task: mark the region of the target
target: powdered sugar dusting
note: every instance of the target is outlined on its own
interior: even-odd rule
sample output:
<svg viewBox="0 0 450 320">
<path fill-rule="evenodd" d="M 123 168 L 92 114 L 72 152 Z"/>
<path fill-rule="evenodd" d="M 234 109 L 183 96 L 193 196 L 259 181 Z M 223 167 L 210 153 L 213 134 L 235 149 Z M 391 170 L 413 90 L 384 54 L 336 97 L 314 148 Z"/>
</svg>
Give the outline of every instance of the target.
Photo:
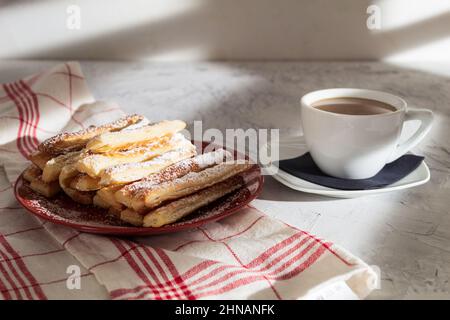
<svg viewBox="0 0 450 320">
<path fill-rule="evenodd" d="M 233 161 L 230 162 L 224 162 L 212 167 L 206 168 L 205 170 L 197 172 L 191 172 L 179 178 L 173 180 L 167 181 L 161 184 L 155 185 L 147 185 L 143 188 L 141 192 L 147 194 L 157 190 L 162 190 L 171 189 L 178 185 L 178 186 L 198 184 L 200 180 L 203 187 L 207 187 L 208 185 L 204 183 L 214 177 L 222 178 L 225 177 L 225 178 L 243 171 L 251 167 L 252 165 L 248 163 L 246 164 L 237 164 Z M 219 181 L 214 181 L 215 183 Z"/>
<path fill-rule="evenodd" d="M 235 207 L 242 206 L 251 195 L 251 193 L 248 187 L 242 187 L 237 190 L 225 196 L 220 198 L 212 203 L 197 210 L 183 219 L 171 224 L 171 226 L 178 226 L 187 225 L 199 222 L 206 219 L 210 219 L 223 213 Z M 255 187 L 251 188 L 255 190 Z"/>
<path fill-rule="evenodd" d="M 46 140 L 39 146 L 39 150 L 51 155 L 50 164 L 64 163 L 72 168 L 76 164 L 79 171 L 98 169 L 95 174 L 101 177 L 101 184 L 108 185 L 118 183 L 122 184 L 140 180 L 119 190 L 125 196 L 145 198 L 156 206 L 167 206 L 168 212 L 173 209 L 170 205 L 176 203 L 186 208 L 186 200 L 194 204 L 190 211 L 230 191 L 230 193 L 195 211 L 181 221 L 159 228 L 146 228 L 132 227 L 126 222 L 104 209 L 90 205 L 83 205 L 76 202 L 63 192 L 49 199 L 32 190 L 27 182 L 21 178 L 16 185 L 16 196 L 23 205 L 32 212 L 53 222 L 71 225 L 82 230 L 105 233 L 133 234 L 137 228 L 147 233 L 170 231 L 171 226 L 187 226 L 194 224 L 199 225 L 209 220 L 230 214 L 247 203 L 259 192 L 262 182 L 259 167 L 247 161 L 236 163 L 232 153 L 222 149 L 196 156 L 196 147 L 181 134 L 163 131 L 153 139 L 125 144 L 126 139 L 118 139 L 124 137 L 133 136 L 137 133 L 146 131 L 150 122 L 144 117 L 137 115 L 131 115 L 101 126 L 92 126 L 86 129 L 71 133 L 63 133 Z M 96 149 L 105 153 L 97 154 L 92 150 L 84 149 L 88 141 L 96 141 L 96 136 L 104 134 L 108 137 L 110 145 L 122 146 L 109 153 L 107 149 Z M 179 128 L 184 122 L 177 120 L 173 122 Z M 89 168 L 84 168 L 82 163 L 76 161 L 84 161 Z M 177 199 L 170 199 L 172 194 L 177 194 Z M 166 198 L 159 195 L 167 191 Z M 64 162 L 66 156 L 71 161 Z M 203 151 L 206 144 L 202 143 Z"/>
<path fill-rule="evenodd" d="M 150 124 L 150 121 L 145 117 L 143 115 L 141 121 L 138 122 L 129 126 L 128 126 L 121 130 L 119 131 L 125 131 L 137 129 Z"/>
<path fill-rule="evenodd" d="M 61 133 L 50 138 L 42 142 L 39 146 L 39 150 L 52 153 L 54 150 L 56 144 L 65 140 L 72 139 L 74 140 L 78 138 L 83 139 L 81 138 L 89 139 L 100 133 L 109 131 L 113 131 L 118 130 L 135 123 L 140 121 L 143 117 L 135 114 L 126 116 L 108 124 L 103 125 L 99 126 L 91 126 L 85 129 L 74 132 L 67 132 Z M 74 144 L 68 148 L 66 145 L 64 150 L 58 150 L 61 151 L 71 151 L 84 145 L 82 144 L 80 145 Z"/>
<path fill-rule="evenodd" d="M 179 145 L 183 145 L 185 139 L 183 135 L 179 134 L 176 134 L 171 137 L 167 136 L 142 146 L 122 151 L 118 151 L 113 154 L 91 154 L 82 158 L 79 162 L 82 168 L 84 167 L 91 168 L 98 173 L 103 169 L 126 162 L 127 163 L 135 163 L 161 155 L 161 149 L 165 144 L 169 148 L 175 148 Z"/>
<path fill-rule="evenodd" d="M 148 229 L 150 234 L 154 230 L 160 228 L 145 228 L 132 226 L 114 216 L 108 215 L 106 210 L 90 206 L 82 205 L 78 204 L 62 193 L 51 199 L 48 199 L 36 193 L 28 187 L 28 183 L 23 180 L 18 185 L 18 193 L 27 208 L 34 212 L 38 211 L 53 221 L 58 221 L 70 223 L 75 223 L 80 226 L 98 227 L 98 228 L 115 226 L 122 230 L 128 230 L 131 235 L 137 229 Z M 206 220 L 211 221 L 215 217 L 222 218 L 224 213 L 231 214 L 234 210 L 243 206 L 250 200 L 261 187 L 261 181 L 259 178 L 259 171 L 256 165 L 255 170 L 251 169 L 243 174 L 246 185 L 206 206 L 202 207 L 181 220 L 162 228 L 181 227 L 185 226 L 187 229 L 193 224 L 201 223 Z M 248 177 L 256 177 L 249 181 Z"/>
<path fill-rule="evenodd" d="M 189 141 L 183 137 L 179 147 L 171 151 L 169 151 L 148 161 L 141 162 L 135 163 L 129 163 L 116 165 L 109 168 L 105 169 L 105 174 L 112 175 L 129 170 L 143 168 L 148 168 L 153 166 L 170 162 L 175 160 L 179 158 L 181 154 L 186 154 L 192 152 L 196 147 Z"/>
<path fill-rule="evenodd" d="M 116 217 L 108 214 L 107 210 L 92 206 L 81 205 L 75 202 L 63 193 L 58 194 L 56 197 L 49 199 L 35 192 L 30 188 L 28 183 L 24 183 L 19 189 L 19 195 L 27 201 L 27 206 L 54 220 L 64 222 L 74 222 L 81 223 L 86 226 L 125 226 L 129 225 Z"/>
<path fill-rule="evenodd" d="M 231 153 L 222 149 L 220 149 L 215 151 L 207 153 L 188 159 L 180 161 L 166 168 L 160 172 L 151 175 L 139 181 L 127 186 L 122 189 L 124 193 L 129 192 L 138 196 L 137 193 L 141 190 L 146 189 L 152 186 L 181 177 L 192 172 L 197 172 L 216 164 L 218 164 L 231 157 Z"/>
</svg>

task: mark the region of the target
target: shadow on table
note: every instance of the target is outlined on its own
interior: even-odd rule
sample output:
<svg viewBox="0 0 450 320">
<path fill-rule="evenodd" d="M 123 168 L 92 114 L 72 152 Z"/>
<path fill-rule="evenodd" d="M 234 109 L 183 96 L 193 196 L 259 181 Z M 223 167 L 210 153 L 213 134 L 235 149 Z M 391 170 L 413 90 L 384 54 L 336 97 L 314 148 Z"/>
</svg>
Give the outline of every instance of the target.
<svg viewBox="0 0 450 320">
<path fill-rule="evenodd" d="M 270 1 L 211 1 L 201 0 L 182 5 L 176 10 L 167 4 L 164 11 L 156 7 L 154 14 L 125 25 L 119 21 L 108 28 L 95 28 L 96 24 L 89 20 L 93 16 L 105 15 L 104 10 L 113 13 L 122 8 L 112 3 L 107 7 L 99 4 L 96 8 L 84 6 L 85 1 L 77 1 L 83 10 L 83 24 L 88 25 L 87 29 L 83 26 L 84 37 L 69 31 L 62 41 L 56 37 L 44 47 L 30 45 L 22 39 L 23 49 L 15 58 L 27 59 L 31 58 L 50 59 L 54 58 L 75 59 L 139 59 L 192 56 L 198 59 L 234 59 L 238 58 L 265 59 L 276 57 L 280 59 L 338 59 L 359 58 L 354 52 L 359 52 L 359 56 L 366 59 L 380 59 L 444 39 L 449 35 L 450 12 L 445 11 L 428 18 L 410 22 L 400 27 L 374 32 L 365 27 L 366 23 L 368 6 L 381 1 L 364 0 L 352 1 L 346 5 L 346 15 L 342 16 L 341 4 L 330 3 L 324 8 L 317 3 L 305 0 L 291 1 L 279 1 L 275 7 Z M 0 6 L 4 11 L 29 13 L 38 12 L 60 12 L 51 1 L 7 0 L 0 2 Z M 59 22 L 64 16 L 59 17 L 53 21 L 44 21 L 46 15 L 40 14 L 34 24 Z M 302 43 L 302 47 L 291 46 L 292 42 Z M 90 15 L 84 16 L 84 11 L 90 9 Z"/>
</svg>

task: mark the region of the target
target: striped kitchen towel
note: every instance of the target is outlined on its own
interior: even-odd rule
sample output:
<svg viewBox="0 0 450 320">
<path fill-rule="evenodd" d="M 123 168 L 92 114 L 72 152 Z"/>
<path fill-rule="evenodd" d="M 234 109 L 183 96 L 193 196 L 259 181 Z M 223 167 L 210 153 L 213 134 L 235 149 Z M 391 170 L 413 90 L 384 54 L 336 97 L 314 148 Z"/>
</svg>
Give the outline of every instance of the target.
<svg viewBox="0 0 450 320">
<path fill-rule="evenodd" d="M 5 171 L 0 176 L 0 297 L 7 299 L 79 298 L 152 299 L 332 299 L 364 298 L 376 287 L 378 278 L 374 270 L 362 261 L 339 247 L 270 217 L 250 205 L 228 218 L 195 229 L 174 234 L 129 239 L 93 235 L 45 222 L 26 213 L 13 199 L 11 185 L 26 165 L 26 156 L 44 139 L 61 131 L 71 131 L 110 121 L 124 114 L 118 106 L 110 103 L 95 103 L 86 85 L 78 63 L 66 63 L 44 72 L 0 87 L 0 163 Z M 75 295 L 66 271 L 78 269 L 80 288 Z"/>
</svg>

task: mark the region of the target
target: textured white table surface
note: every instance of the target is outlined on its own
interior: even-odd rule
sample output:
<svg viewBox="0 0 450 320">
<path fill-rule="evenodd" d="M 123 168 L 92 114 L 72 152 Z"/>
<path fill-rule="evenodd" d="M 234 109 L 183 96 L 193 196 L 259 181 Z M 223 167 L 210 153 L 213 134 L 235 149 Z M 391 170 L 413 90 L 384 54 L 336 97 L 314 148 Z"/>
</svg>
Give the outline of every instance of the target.
<svg viewBox="0 0 450 320">
<path fill-rule="evenodd" d="M 344 200 L 315 196 L 291 190 L 268 177 L 262 196 L 253 204 L 268 214 L 341 245 L 367 262 L 380 268 L 382 277 L 381 288 L 369 297 L 390 299 L 417 298 L 450 298 L 450 65 L 417 64 L 401 67 L 380 63 L 349 62 L 345 63 L 280 63 L 276 62 L 254 63 L 178 63 L 100 62 L 82 62 L 82 67 L 92 92 L 97 99 L 114 101 L 120 104 L 124 110 L 143 114 L 152 120 L 179 118 L 191 123 L 195 120 L 203 120 L 203 128 L 280 128 L 282 134 L 300 134 L 299 98 L 308 91 L 332 87 L 357 87 L 384 90 L 404 97 L 411 105 L 432 109 L 436 116 L 432 131 L 415 152 L 426 156 L 426 161 L 431 169 L 431 182 L 420 187 L 388 194 Z M 2 61 L 0 65 L 0 82 L 10 81 L 50 66 L 58 62 L 18 61 Z M 433 73 L 412 69 L 433 69 Z"/>
</svg>

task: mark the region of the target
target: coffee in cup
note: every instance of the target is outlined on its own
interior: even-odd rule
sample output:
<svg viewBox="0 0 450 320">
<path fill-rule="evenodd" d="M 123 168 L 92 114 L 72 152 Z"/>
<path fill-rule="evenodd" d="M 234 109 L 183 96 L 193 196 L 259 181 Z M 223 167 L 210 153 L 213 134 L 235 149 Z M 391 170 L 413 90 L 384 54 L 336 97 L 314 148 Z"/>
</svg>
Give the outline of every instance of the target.
<svg viewBox="0 0 450 320">
<path fill-rule="evenodd" d="M 383 102 L 369 99 L 346 97 L 340 98 L 335 98 L 320 100 L 312 104 L 312 106 L 320 110 L 341 114 L 354 115 L 373 115 L 387 113 L 396 111 L 395 107 Z"/>
<path fill-rule="evenodd" d="M 315 91 L 307 94 L 301 98 L 301 118 L 305 140 L 310 153 L 314 161 L 323 172 L 332 176 L 349 179 L 362 179 L 369 178 L 375 175 L 387 164 L 397 159 L 419 143 L 430 130 L 433 116 L 431 110 L 407 108 L 407 103 L 401 98 L 391 94 L 374 90 L 338 88 Z M 400 144 L 399 143 L 404 121 L 417 120 L 422 123 L 415 133 L 406 141 Z"/>
</svg>

